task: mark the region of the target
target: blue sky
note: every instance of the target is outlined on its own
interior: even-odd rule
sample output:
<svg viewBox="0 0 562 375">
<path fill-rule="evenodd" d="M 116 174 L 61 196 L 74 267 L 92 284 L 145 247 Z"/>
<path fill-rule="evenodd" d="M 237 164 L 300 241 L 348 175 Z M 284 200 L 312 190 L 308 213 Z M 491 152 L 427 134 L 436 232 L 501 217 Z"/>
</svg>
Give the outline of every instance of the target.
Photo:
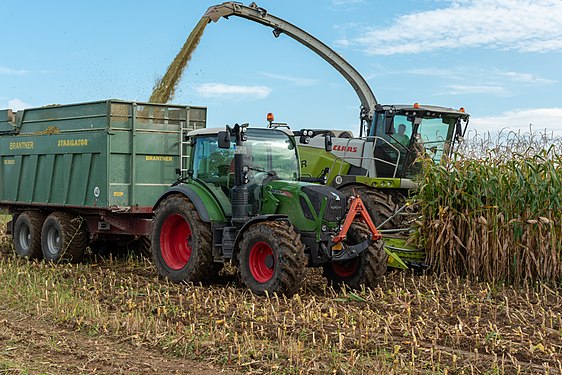
<svg viewBox="0 0 562 375">
<path fill-rule="evenodd" d="M 381 104 L 408 104 L 416 102 L 456 108 L 463 107 L 472 115 L 471 128 L 483 131 L 507 128 L 511 130 L 546 129 L 562 134 L 562 0 L 403 0 L 399 1 L 349 0 L 260 0 L 257 5 L 311 33 L 342 54 L 367 80 Z M 14 109 L 113 98 L 146 102 L 157 79 L 162 76 L 191 31 L 208 7 L 223 1 L 60 1 L 4 0 L 0 34 L 4 36 L 0 56 L 0 108 Z M 264 126 L 266 112 L 274 112 L 278 121 L 286 122 L 296 129 L 307 127 L 358 130 L 359 101 L 349 84 L 330 66 L 310 51 L 286 36 L 275 39 L 270 29 L 249 21 L 232 17 L 209 25 L 179 85 L 173 103 L 208 106 L 208 126 L 248 122 L 254 126 Z"/>
</svg>

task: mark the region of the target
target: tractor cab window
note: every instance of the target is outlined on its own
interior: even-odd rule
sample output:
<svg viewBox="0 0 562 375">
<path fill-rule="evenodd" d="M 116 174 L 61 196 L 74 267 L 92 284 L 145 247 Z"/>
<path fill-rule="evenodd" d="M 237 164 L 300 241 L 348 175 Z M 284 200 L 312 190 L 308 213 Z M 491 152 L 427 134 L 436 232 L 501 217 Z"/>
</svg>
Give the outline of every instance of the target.
<svg viewBox="0 0 562 375">
<path fill-rule="evenodd" d="M 283 180 L 299 180 L 299 165 L 294 142 L 285 132 L 268 129 L 255 129 L 249 128 L 247 132 L 247 139 L 237 151 L 233 136 L 230 149 L 219 149 L 217 135 L 197 137 L 192 163 L 193 177 L 204 181 L 221 185 L 226 189 L 232 186 L 232 181 L 234 174 L 234 156 L 237 152 L 243 155 L 244 164 L 250 168 L 249 177 L 249 184 L 258 183 L 266 176 L 274 175 Z"/>
<path fill-rule="evenodd" d="M 220 149 L 218 146 L 217 136 L 210 136 L 198 137 L 196 141 L 195 152 L 193 156 L 193 160 L 192 169 L 194 178 L 198 178 L 204 181 L 209 182 L 220 177 L 228 177 L 230 166 L 234 156 L 234 145 L 233 143 L 229 149 Z"/>
<path fill-rule="evenodd" d="M 295 181 L 299 179 L 299 165 L 294 141 L 286 134 L 279 130 L 249 128 L 247 132 L 248 140 L 243 144 L 246 150 L 245 159 L 251 171 L 256 172 L 252 174 L 257 177 L 259 173 L 274 174 L 279 178 L 283 180 L 291 180 Z M 252 175 L 250 177 L 251 184 Z"/>
</svg>

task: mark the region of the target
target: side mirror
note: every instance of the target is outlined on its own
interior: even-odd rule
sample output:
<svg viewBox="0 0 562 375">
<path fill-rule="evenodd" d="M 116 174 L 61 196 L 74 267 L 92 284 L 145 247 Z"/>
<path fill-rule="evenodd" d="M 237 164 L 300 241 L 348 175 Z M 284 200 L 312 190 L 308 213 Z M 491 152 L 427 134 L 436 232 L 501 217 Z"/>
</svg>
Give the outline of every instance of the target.
<svg viewBox="0 0 562 375">
<path fill-rule="evenodd" d="M 332 151 L 333 145 L 332 138 L 331 134 L 328 133 L 324 135 L 325 145 L 325 151 L 330 152 Z"/>
<path fill-rule="evenodd" d="M 310 142 L 310 138 L 309 136 L 301 135 L 299 139 L 299 142 L 302 144 L 309 144 Z"/>
<path fill-rule="evenodd" d="M 222 149 L 228 149 L 231 147 L 231 143 L 230 132 L 228 131 L 219 131 L 218 134 L 218 147 Z"/>
</svg>

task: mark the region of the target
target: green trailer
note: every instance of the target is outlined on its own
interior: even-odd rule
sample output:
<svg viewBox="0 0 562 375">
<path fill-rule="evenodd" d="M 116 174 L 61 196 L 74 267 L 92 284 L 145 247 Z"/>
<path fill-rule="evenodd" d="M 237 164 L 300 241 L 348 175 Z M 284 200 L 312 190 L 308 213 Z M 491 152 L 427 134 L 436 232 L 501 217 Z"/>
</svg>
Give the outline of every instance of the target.
<svg viewBox="0 0 562 375">
<path fill-rule="evenodd" d="M 32 258 L 44 257 L 52 260 L 65 259 L 80 260 L 87 245 L 103 247 L 107 242 L 149 244 L 145 237 L 149 234 L 153 205 L 188 164 L 185 137 L 188 131 L 206 127 L 206 108 L 131 102 L 112 99 L 108 100 L 68 105 L 54 105 L 13 112 L 9 109 L 0 111 L 0 208 L 8 209 L 13 217 L 7 229 L 13 235 L 15 251 L 22 256 Z"/>
</svg>

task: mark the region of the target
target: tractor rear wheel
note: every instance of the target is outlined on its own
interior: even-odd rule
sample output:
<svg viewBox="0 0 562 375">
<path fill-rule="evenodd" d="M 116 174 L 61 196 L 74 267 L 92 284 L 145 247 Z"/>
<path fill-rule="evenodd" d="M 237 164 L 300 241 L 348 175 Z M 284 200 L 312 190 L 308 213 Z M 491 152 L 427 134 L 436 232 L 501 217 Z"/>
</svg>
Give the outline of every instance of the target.
<svg viewBox="0 0 562 375">
<path fill-rule="evenodd" d="M 41 258 L 42 254 L 41 247 L 41 229 L 46 215 L 39 212 L 27 211 L 17 216 L 14 224 L 13 237 L 14 248 L 17 255 L 24 258 L 33 259 Z"/>
<path fill-rule="evenodd" d="M 54 212 L 47 217 L 43 224 L 41 234 L 41 245 L 43 256 L 46 260 L 56 262 L 64 260 L 76 263 L 82 260 L 84 254 L 88 239 L 84 220 L 80 217 L 68 213 L 60 212 Z"/>
<path fill-rule="evenodd" d="M 397 204 L 393 200 L 392 196 L 380 190 L 360 185 L 353 185 L 342 188 L 341 191 L 346 197 L 359 194 L 377 229 L 386 229 L 399 228 L 401 224 L 402 219 L 400 215 L 397 215 L 391 219 L 381 227 L 379 225 L 392 216 L 397 208 Z"/>
<path fill-rule="evenodd" d="M 341 287 L 344 284 L 353 289 L 360 289 L 363 284 L 366 287 L 374 287 L 381 281 L 387 269 L 388 255 L 385 250 L 383 240 L 379 240 L 374 242 L 356 258 L 342 262 L 334 262 L 323 266 L 324 270 L 324 275 L 330 284 L 337 287 Z M 369 238 L 371 234 L 367 225 L 361 221 L 355 221 L 351 226 L 348 233 L 348 241 L 350 245 L 355 245 Z"/>
<path fill-rule="evenodd" d="M 297 292 L 301 286 L 307 261 L 304 251 L 305 247 L 291 224 L 285 221 L 270 221 L 253 224 L 244 232 L 238 251 L 238 264 L 241 282 L 254 293 L 260 295 L 277 293 L 290 296 Z"/>
<path fill-rule="evenodd" d="M 215 278 L 222 267 L 221 263 L 214 262 L 212 254 L 212 240 L 210 223 L 203 222 L 200 218 L 194 205 L 189 199 L 183 196 L 175 195 L 164 200 L 157 209 L 155 214 L 151 236 L 152 240 L 152 259 L 160 275 L 174 282 L 182 282 L 186 281 L 197 282 L 208 282 Z"/>
</svg>

